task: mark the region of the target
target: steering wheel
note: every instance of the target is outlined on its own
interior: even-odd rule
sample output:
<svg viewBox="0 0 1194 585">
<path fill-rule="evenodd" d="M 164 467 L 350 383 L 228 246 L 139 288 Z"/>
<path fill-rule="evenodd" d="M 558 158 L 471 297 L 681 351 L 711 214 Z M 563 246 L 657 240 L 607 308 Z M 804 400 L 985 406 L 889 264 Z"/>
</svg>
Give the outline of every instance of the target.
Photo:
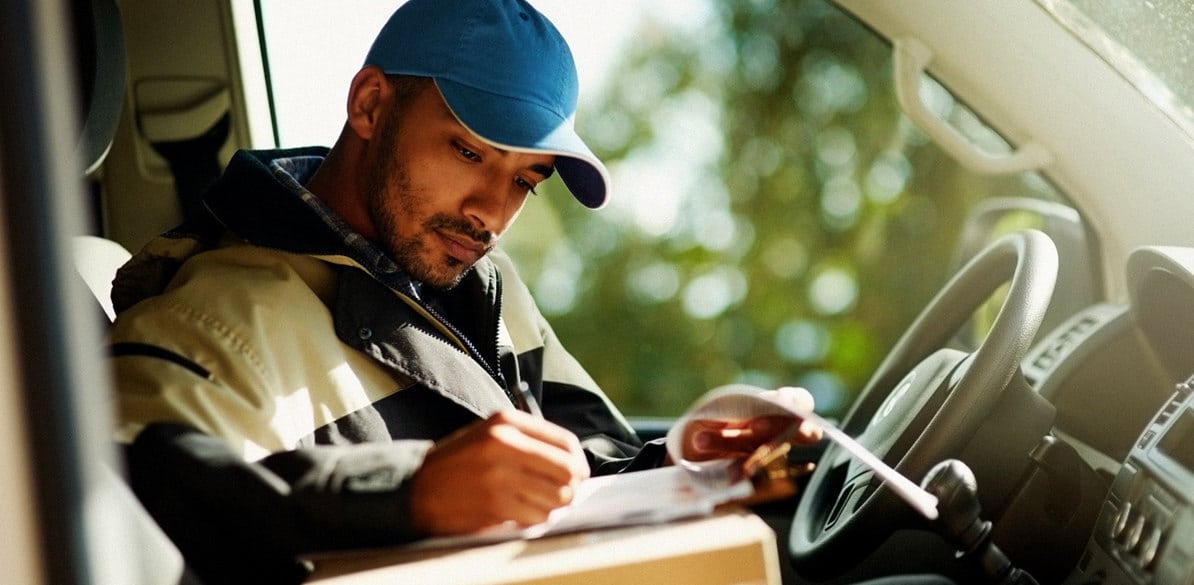
<svg viewBox="0 0 1194 585">
<path fill-rule="evenodd" d="M 1048 236 L 1034 229 L 1008 234 L 986 247 L 962 268 L 927 305 L 881 363 L 842 422 L 842 429 L 895 469 L 918 482 L 936 462 L 954 456 L 965 446 L 1009 385 L 1038 330 L 1052 294 L 1058 269 L 1057 250 Z M 798 502 L 788 540 L 792 564 L 803 574 L 828 577 L 856 564 L 898 529 L 924 525 L 922 520 L 865 466 L 832 443 L 818 462 Z M 1005 283 L 1010 283 L 1003 304 L 981 345 L 970 354 L 943 348 L 980 305 Z"/>
</svg>

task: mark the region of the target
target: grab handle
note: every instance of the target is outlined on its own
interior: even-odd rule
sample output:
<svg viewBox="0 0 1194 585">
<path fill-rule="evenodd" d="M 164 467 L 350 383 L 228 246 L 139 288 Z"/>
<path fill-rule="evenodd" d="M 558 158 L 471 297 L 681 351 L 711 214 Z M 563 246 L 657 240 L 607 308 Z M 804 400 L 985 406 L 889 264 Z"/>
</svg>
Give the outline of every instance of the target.
<svg viewBox="0 0 1194 585">
<path fill-rule="evenodd" d="M 1041 169 L 1052 162 L 1052 154 L 1037 142 L 1027 142 L 1010 154 L 997 156 L 987 153 L 926 107 L 919 96 L 919 86 L 922 76 L 933 56 L 932 51 L 922 42 L 915 38 L 905 37 L 895 40 L 893 58 L 895 87 L 897 100 L 903 111 L 915 125 L 951 156 L 973 171 L 986 174 L 1008 174 Z"/>
</svg>

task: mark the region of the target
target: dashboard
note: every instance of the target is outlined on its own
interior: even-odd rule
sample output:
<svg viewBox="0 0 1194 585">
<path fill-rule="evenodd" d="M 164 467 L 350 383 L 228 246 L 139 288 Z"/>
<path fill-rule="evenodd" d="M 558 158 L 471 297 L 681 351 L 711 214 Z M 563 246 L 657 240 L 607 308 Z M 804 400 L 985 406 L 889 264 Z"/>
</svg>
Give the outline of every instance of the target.
<svg viewBox="0 0 1194 585">
<path fill-rule="evenodd" d="M 1026 377 L 1057 407 L 1056 433 L 1074 446 L 1091 469 L 1104 478 L 1106 486 L 1092 532 L 1065 584 L 1164 585 L 1194 583 L 1194 249 L 1151 246 L 1135 251 L 1128 261 L 1129 302 L 1125 305 L 1096 305 L 1076 314 L 1038 343 L 1023 365 Z"/>
<path fill-rule="evenodd" d="M 1177 385 L 1173 396 L 1148 424 L 1116 476 L 1099 516 L 1092 539 L 1067 583 L 1150 584 L 1188 584 L 1194 582 L 1194 377 Z"/>
</svg>

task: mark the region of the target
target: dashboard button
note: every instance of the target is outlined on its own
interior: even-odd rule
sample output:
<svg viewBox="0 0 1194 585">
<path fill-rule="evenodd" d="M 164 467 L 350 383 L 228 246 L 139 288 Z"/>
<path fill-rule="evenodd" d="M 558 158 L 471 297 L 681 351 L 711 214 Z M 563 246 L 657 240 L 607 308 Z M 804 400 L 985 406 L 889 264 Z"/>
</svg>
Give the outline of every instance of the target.
<svg viewBox="0 0 1194 585">
<path fill-rule="evenodd" d="M 1154 567 L 1163 533 L 1156 527 L 1149 524 L 1146 528 L 1138 553 L 1139 560 L 1142 568 L 1147 571 L 1151 571 Z"/>
<path fill-rule="evenodd" d="M 1135 549 L 1139 543 L 1144 530 L 1145 521 L 1143 516 L 1139 514 L 1133 514 L 1129 521 L 1126 532 L 1123 536 L 1123 544 L 1126 549 L 1130 550 Z"/>
<path fill-rule="evenodd" d="M 1114 540 L 1119 541 L 1126 529 L 1128 524 L 1128 519 L 1132 511 L 1132 506 L 1130 502 L 1124 502 L 1117 513 L 1112 523 L 1111 528 L 1110 537 Z"/>
</svg>

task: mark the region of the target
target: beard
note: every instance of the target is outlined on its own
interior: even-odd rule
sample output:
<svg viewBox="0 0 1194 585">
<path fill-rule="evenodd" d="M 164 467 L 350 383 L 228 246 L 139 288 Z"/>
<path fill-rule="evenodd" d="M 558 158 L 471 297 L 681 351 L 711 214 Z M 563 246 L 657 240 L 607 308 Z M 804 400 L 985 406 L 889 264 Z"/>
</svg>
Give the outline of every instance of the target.
<svg viewBox="0 0 1194 585">
<path fill-rule="evenodd" d="M 366 184 L 369 216 L 376 232 L 377 244 L 413 279 L 439 289 L 450 289 L 457 285 L 473 266 L 440 251 L 427 240 L 438 238 L 437 232 L 445 231 L 465 236 L 491 248 L 496 239 L 492 232 L 476 230 L 466 219 L 440 213 L 428 214 L 424 207 L 424 191 L 414 188 L 411 183 L 408 169 L 395 150 L 397 127 L 388 127 L 382 131 L 381 153 L 393 153 L 374 168 Z M 416 233 L 403 235 L 400 230 L 402 220 L 415 220 L 418 227 Z"/>
</svg>

